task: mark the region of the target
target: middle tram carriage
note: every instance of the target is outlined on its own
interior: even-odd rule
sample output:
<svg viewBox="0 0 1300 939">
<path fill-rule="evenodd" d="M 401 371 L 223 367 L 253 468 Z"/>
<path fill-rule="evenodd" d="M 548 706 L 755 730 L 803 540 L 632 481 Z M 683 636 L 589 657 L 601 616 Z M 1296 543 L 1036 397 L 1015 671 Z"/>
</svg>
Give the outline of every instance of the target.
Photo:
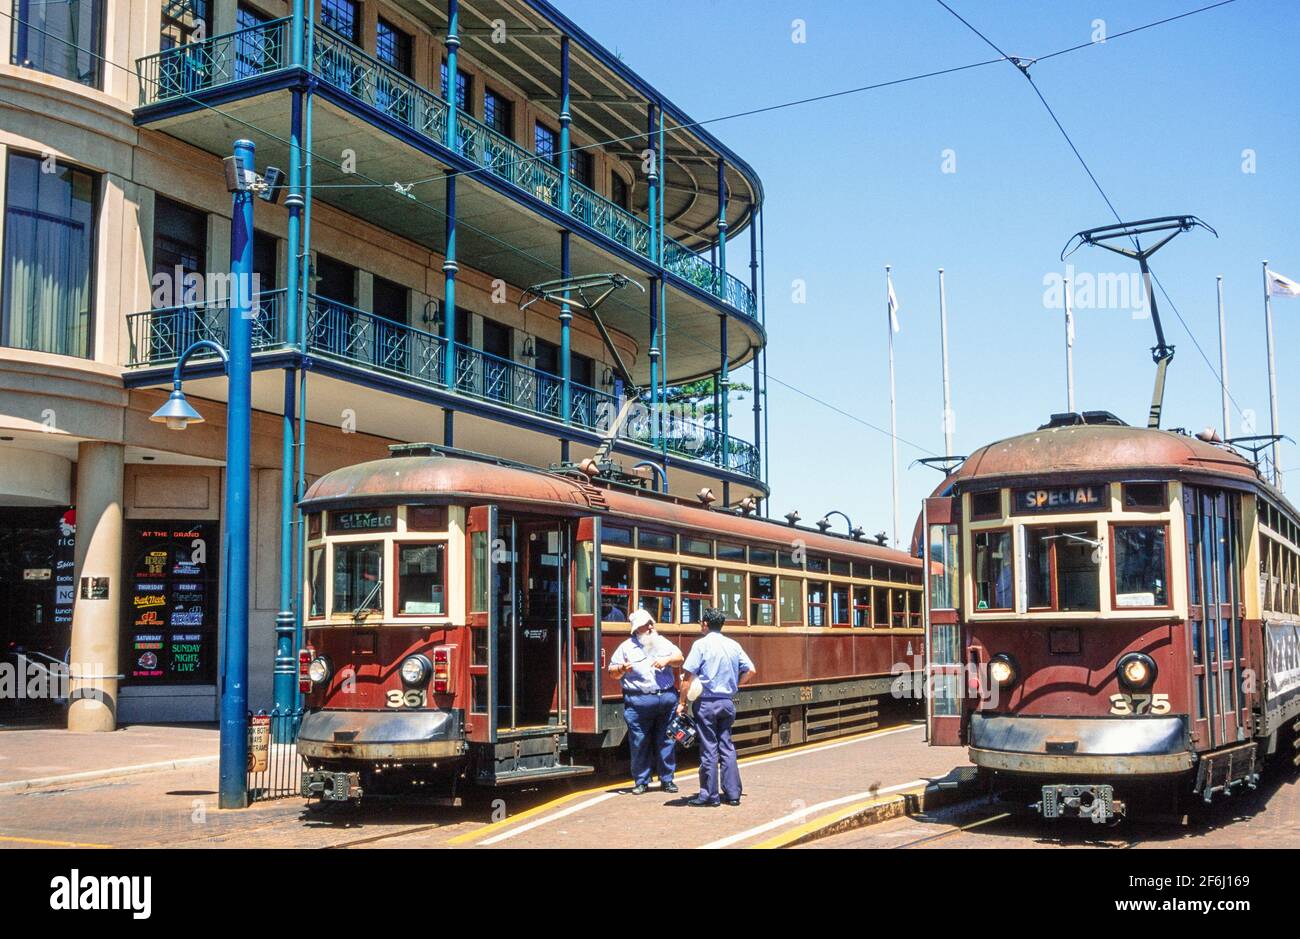
<svg viewBox="0 0 1300 939">
<path fill-rule="evenodd" d="M 606 763 L 625 735 L 620 686 L 604 669 L 609 655 L 629 635 L 628 613 L 639 606 L 651 611 L 664 634 L 688 651 L 707 605 L 728 613 L 727 634 L 738 640 L 757 664 L 760 680 L 738 692 L 734 737 L 741 750 L 777 747 L 871 728 L 887 696 L 918 699 L 923 649 L 920 561 L 902 551 L 686 501 L 572 470 L 547 471 L 430 447 L 405 447 L 389 458 L 331 472 L 314 483 L 301 502 L 307 525 L 305 588 L 306 647 L 300 652 L 300 683 L 308 705 L 298 738 L 305 796 L 347 801 L 368 793 L 455 788 L 461 781 L 493 786 L 586 773 Z"/>
<path fill-rule="evenodd" d="M 1249 461 L 1211 436 L 1129 427 L 1107 412 L 1059 415 L 1038 430 L 976 450 L 924 505 L 919 547 L 928 565 L 929 736 L 935 745 L 963 745 L 991 787 L 1034 807 L 1045 817 L 1075 816 L 1103 822 L 1123 814 L 1131 801 L 1163 815 L 1190 794 L 1202 800 L 1257 782 L 1265 757 L 1280 750 L 1290 756 L 1300 725 L 1300 515 Z"/>
</svg>

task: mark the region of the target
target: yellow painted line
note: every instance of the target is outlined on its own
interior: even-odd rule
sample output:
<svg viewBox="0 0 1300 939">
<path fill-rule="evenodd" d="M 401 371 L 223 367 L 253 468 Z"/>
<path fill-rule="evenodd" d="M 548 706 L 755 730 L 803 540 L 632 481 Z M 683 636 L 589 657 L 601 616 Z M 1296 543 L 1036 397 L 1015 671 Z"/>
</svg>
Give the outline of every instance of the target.
<svg viewBox="0 0 1300 939">
<path fill-rule="evenodd" d="M 774 849 L 781 848 L 812 832 L 835 823 L 867 809 L 905 797 L 908 793 L 904 792 L 887 797 L 880 797 L 866 800 L 826 814 L 773 837 L 748 847 L 756 849 Z M 917 791 L 923 791 L 924 787 L 918 787 Z"/>
<path fill-rule="evenodd" d="M 448 845 L 469 844 L 494 835 L 503 828 L 528 820 L 578 798 L 597 795 L 611 790 L 631 787 L 635 783 L 631 778 L 621 782 L 612 782 L 563 795 L 534 807 L 453 837 L 444 843 Z M 832 740 L 807 743 L 781 750 L 775 756 L 768 751 L 738 759 L 738 765 L 746 765 L 786 758 L 838 747 L 865 739 L 920 728 L 922 724 L 872 730 Z"/>
<path fill-rule="evenodd" d="M 0 836 L 0 842 L 19 843 L 31 844 L 54 847 L 83 848 L 112 848 L 115 846 L 107 844 L 87 843 L 29 838 L 12 836 Z"/>
</svg>

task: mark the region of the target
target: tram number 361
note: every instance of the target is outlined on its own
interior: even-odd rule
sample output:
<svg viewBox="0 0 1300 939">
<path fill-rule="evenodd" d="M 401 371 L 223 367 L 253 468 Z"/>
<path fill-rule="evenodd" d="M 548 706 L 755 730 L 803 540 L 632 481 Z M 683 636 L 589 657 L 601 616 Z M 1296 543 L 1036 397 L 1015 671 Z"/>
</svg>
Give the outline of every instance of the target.
<svg viewBox="0 0 1300 939">
<path fill-rule="evenodd" d="M 397 690 L 389 690 L 386 697 L 386 706 L 390 708 L 417 708 L 425 705 L 425 692 L 421 690 L 412 690 L 404 692 Z"/>
<path fill-rule="evenodd" d="M 1113 694 L 1110 698 L 1111 708 L 1109 713 L 1117 715 L 1166 714 L 1170 712 L 1171 707 L 1168 694 L 1163 693 L 1149 694 L 1121 694 Z"/>
</svg>

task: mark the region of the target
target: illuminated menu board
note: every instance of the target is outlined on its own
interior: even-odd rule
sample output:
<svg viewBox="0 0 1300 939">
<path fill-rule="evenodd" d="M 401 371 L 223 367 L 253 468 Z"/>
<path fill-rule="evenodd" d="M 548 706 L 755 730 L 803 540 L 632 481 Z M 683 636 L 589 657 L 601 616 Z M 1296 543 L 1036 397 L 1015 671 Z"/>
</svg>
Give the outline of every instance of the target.
<svg viewBox="0 0 1300 939">
<path fill-rule="evenodd" d="M 130 522 L 127 534 L 123 667 L 127 682 L 138 684 L 214 683 L 215 679 L 217 619 L 217 574 L 220 552 L 217 522 Z"/>
</svg>

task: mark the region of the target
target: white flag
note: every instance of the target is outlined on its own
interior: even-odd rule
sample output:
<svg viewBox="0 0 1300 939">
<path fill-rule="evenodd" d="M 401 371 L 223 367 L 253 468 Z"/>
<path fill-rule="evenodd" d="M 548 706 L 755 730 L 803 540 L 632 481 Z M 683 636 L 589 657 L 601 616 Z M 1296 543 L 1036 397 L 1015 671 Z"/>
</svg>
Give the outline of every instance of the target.
<svg viewBox="0 0 1300 939">
<path fill-rule="evenodd" d="M 1267 293 L 1272 296 L 1289 297 L 1300 297 L 1300 283 L 1288 277 L 1266 269 Z"/>
<path fill-rule="evenodd" d="M 892 280 L 887 273 L 887 289 L 888 299 L 887 303 L 891 326 L 894 333 L 900 332 L 900 323 L 897 314 L 899 304 L 892 284 Z"/>
</svg>

